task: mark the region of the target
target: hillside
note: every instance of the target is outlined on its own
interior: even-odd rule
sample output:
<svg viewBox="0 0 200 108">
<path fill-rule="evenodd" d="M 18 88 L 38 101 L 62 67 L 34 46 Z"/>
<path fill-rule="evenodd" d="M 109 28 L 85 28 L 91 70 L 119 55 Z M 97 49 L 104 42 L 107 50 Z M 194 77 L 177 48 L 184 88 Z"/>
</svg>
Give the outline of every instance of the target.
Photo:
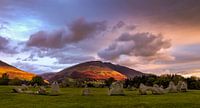
<svg viewBox="0 0 200 108">
<path fill-rule="evenodd" d="M 47 73 L 43 73 L 38 76 L 40 76 L 44 79 L 49 79 L 55 75 L 57 73 L 53 72 L 49 72 Z"/>
<path fill-rule="evenodd" d="M 8 74 L 10 79 L 17 78 L 24 80 L 31 80 L 33 76 L 34 78 L 35 74 L 23 71 L 17 68 L 6 63 L 2 61 L 0 61 L 0 76 L 1 78 L 2 74 L 7 73 Z"/>
<path fill-rule="evenodd" d="M 52 76 L 48 79 L 46 80 L 52 81 L 56 80 L 60 81 L 64 79 L 66 78 L 64 77 L 70 77 L 75 79 L 79 79 L 86 78 L 98 80 L 105 79 L 107 79 L 111 77 L 115 78 L 117 80 L 122 80 L 127 78 L 131 78 L 131 77 L 144 75 L 144 73 L 137 71 L 123 66 L 117 65 L 113 65 L 115 64 L 105 62 L 97 61 L 91 61 L 89 62 L 81 63 L 77 65 L 67 68 L 59 72 Z"/>
<path fill-rule="evenodd" d="M 103 64 L 114 70 L 122 74 L 127 76 L 128 78 L 132 78 L 136 76 L 140 76 L 145 75 L 145 74 L 139 71 L 132 69 L 129 68 L 124 66 L 119 65 L 115 65 L 111 63 L 106 62 Z"/>
</svg>

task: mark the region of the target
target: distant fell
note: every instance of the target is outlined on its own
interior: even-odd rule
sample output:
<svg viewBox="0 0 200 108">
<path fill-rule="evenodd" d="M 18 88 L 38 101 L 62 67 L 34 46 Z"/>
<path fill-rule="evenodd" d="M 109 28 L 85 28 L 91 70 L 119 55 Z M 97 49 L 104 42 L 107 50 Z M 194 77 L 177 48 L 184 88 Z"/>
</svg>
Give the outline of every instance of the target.
<svg viewBox="0 0 200 108">
<path fill-rule="evenodd" d="M 18 78 L 22 80 L 30 80 L 35 76 L 37 76 L 35 74 L 21 70 L 15 67 L 4 62 L 0 60 L 0 76 L 1 78 L 2 74 L 7 73 L 8 74 L 10 79 Z"/>
<path fill-rule="evenodd" d="M 111 77 L 115 78 L 117 80 L 123 80 L 128 78 L 132 78 L 132 77 L 145 75 L 145 74 L 139 71 L 134 70 L 124 66 L 118 65 L 113 64 L 109 62 L 95 61 L 90 61 L 88 62 L 81 63 L 71 67 L 63 69 L 62 71 L 58 72 L 53 75 L 51 73 L 51 77 L 48 77 L 50 78 L 46 80 L 52 81 L 56 81 L 54 80 L 60 81 L 64 80 L 67 76 L 68 77 L 76 79 L 87 79 L 102 80 L 107 79 Z"/>
</svg>

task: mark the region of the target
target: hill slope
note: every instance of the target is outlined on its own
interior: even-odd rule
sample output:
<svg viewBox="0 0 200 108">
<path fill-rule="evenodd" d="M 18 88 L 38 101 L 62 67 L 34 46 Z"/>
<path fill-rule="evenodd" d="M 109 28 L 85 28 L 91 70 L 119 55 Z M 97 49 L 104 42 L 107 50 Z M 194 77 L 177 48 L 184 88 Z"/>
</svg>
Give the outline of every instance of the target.
<svg viewBox="0 0 200 108">
<path fill-rule="evenodd" d="M 43 73 L 38 76 L 40 76 L 44 79 L 49 79 L 53 77 L 56 73 L 54 72 L 49 72 L 47 73 Z"/>
<path fill-rule="evenodd" d="M 0 76 L 1 78 L 2 74 L 7 73 L 8 74 L 10 79 L 17 78 L 24 80 L 31 80 L 33 76 L 34 78 L 35 74 L 23 71 L 17 68 L 6 63 L 2 61 L 0 61 Z"/>
<path fill-rule="evenodd" d="M 94 79 L 96 80 L 107 79 L 111 77 L 115 78 L 117 80 L 121 80 L 132 77 L 136 76 L 140 76 L 145 74 L 144 73 L 137 71 L 123 66 L 117 65 L 113 65 L 115 64 L 104 62 L 106 63 L 99 61 L 89 61 L 91 62 L 87 62 L 76 65 L 69 68 L 67 68 L 59 72 L 52 76 L 50 77 L 52 78 L 46 80 L 53 81 L 57 80 L 60 81 L 65 79 L 65 77 L 69 77 L 77 79 L 82 78 L 80 79 L 85 78 Z"/>
<path fill-rule="evenodd" d="M 127 76 L 128 78 L 132 78 L 136 76 L 140 76 L 145 75 L 145 74 L 139 71 L 132 69 L 129 68 L 124 66 L 119 65 L 115 65 L 111 63 L 106 62 L 103 64 L 114 70 L 122 74 Z"/>
</svg>

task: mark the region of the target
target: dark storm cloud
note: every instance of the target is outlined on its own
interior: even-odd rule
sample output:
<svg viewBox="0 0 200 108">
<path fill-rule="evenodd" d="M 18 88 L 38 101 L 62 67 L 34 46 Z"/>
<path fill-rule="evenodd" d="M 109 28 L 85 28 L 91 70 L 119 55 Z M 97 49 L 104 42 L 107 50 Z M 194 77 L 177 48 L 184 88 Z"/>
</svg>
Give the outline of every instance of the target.
<svg viewBox="0 0 200 108">
<path fill-rule="evenodd" d="M 112 44 L 107 48 L 103 50 L 98 53 L 99 57 L 100 57 L 107 60 L 112 60 L 117 59 L 122 55 L 127 55 L 131 56 L 131 55 L 143 57 L 150 57 L 154 56 L 158 54 L 160 50 L 165 49 L 167 49 L 171 47 L 171 45 L 170 40 L 165 40 L 162 35 L 156 35 L 149 33 L 138 33 L 131 35 L 133 34 L 124 33 L 126 34 L 123 34 Z"/>
<path fill-rule="evenodd" d="M 30 36 L 30 37 L 27 43 L 27 46 L 41 47 L 48 48 L 61 48 L 65 46 L 67 44 L 81 42 L 79 41 L 90 39 L 88 38 L 92 38 L 100 34 L 104 31 L 106 30 L 106 25 L 105 21 L 95 22 L 88 22 L 83 18 L 81 18 L 76 20 L 66 27 L 69 29 L 65 28 L 51 32 L 51 33 L 43 31 L 40 31 Z"/>
</svg>

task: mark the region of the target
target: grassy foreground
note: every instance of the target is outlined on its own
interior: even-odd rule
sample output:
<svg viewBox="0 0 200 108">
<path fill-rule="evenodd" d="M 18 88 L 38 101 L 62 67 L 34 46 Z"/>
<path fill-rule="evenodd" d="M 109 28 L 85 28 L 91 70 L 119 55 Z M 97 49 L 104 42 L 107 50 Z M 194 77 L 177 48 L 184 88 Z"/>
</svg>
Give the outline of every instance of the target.
<svg viewBox="0 0 200 108">
<path fill-rule="evenodd" d="M 12 86 L 0 86 L 0 108 L 200 108 L 200 91 L 190 91 L 186 93 L 170 93 L 162 95 L 146 95 L 142 96 L 138 94 L 138 91 L 125 91 L 126 95 L 127 96 L 108 96 L 107 93 L 107 89 L 105 88 L 92 88 L 93 94 L 93 96 L 81 96 L 81 88 L 63 88 L 61 89 L 62 93 L 62 95 L 58 96 L 45 96 L 41 95 L 21 94 L 11 93 Z"/>
</svg>

